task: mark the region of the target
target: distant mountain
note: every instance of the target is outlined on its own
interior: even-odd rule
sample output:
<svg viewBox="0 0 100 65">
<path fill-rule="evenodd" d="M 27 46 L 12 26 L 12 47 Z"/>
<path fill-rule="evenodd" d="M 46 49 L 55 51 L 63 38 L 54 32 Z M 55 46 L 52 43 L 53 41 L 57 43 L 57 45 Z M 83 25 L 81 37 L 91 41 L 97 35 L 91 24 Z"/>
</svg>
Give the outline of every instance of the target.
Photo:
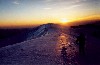
<svg viewBox="0 0 100 65">
<path fill-rule="evenodd" d="M 75 28 L 79 28 L 77 27 L 81 28 L 79 27 L 88 28 L 100 28 L 100 20 L 93 20 L 91 21 L 85 21 L 85 23 L 80 23 L 82 24 L 78 23 L 80 24 L 73 26 L 70 27 Z M 77 23 L 76 22 L 76 24 L 77 24 Z"/>
<path fill-rule="evenodd" d="M 89 34 L 94 37 L 100 39 L 100 20 L 93 20 L 95 21 L 90 21 L 84 24 L 82 24 L 75 26 L 71 26 L 71 28 L 75 29 L 77 32 L 78 34 L 80 30 L 86 32 L 84 33 L 91 32 Z"/>
<path fill-rule="evenodd" d="M 79 20 L 81 21 L 77 21 L 66 23 L 70 26 L 77 26 L 81 25 L 94 24 L 98 24 L 99 23 L 100 25 L 100 20 Z"/>
</svg>

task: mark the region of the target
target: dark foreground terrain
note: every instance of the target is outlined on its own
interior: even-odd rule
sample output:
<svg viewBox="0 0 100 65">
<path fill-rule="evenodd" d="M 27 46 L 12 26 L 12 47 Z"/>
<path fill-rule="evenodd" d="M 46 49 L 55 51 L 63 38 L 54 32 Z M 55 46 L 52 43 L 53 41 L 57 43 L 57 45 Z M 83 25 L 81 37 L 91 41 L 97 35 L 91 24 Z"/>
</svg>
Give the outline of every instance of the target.
<svg viewBox="0 0 100 65">
<path fill-rule="evenodd" d="M 30 36 L 28 35 L 32 35 L 32 33 L 36 31 L 38 28 L 39 27 L 34 27 L 36 28 L 29 28 L 15 29 L 0 29 L 0 48 L 5 46 L 14 44 L 22 42 L 26 40 L 28 40 L 26 39 Z"/>
</svg>

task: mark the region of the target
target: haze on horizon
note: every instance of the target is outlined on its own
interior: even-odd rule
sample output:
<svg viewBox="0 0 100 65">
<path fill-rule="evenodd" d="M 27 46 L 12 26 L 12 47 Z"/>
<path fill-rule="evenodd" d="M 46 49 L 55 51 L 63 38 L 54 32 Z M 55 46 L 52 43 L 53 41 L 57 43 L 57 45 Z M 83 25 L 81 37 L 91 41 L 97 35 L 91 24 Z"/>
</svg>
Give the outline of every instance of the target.
<svg viewBox="0 0 100 65">
<path fill-rule="evenodd" d="M 62 18 L 64 18 L 68 20 L 68 21 L 77 20 L 81 18 L 90 17 L 98 17 L 96 16 L 100 17 L 100 7 L 99 9 L 100 4 L 100 0 L 0 0 L 0 27 L 11 26 L 28 26 L 41 24 L 50 23 L 60 23 Z"/>
</svg>

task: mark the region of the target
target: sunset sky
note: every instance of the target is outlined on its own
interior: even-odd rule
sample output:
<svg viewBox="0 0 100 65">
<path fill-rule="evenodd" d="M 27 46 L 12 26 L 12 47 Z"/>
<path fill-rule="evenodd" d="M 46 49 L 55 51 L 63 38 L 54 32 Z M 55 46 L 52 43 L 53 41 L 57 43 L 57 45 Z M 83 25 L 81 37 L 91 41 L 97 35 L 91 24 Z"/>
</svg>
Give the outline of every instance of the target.
<svg viewBox="0 0 100 65">
<path fill-rule="evenodd" d="M 75 20 L 81 18 L 96 16 L 100 16 L 100 0 L 0 0 L 0 27 L 5 26 L 13 26 L 28 25 L 34 25 L 38 24 L 51 23 L 57 23 L 61 22 L 62 19 L 67 19 L 68 21 Z"/>
</svg>

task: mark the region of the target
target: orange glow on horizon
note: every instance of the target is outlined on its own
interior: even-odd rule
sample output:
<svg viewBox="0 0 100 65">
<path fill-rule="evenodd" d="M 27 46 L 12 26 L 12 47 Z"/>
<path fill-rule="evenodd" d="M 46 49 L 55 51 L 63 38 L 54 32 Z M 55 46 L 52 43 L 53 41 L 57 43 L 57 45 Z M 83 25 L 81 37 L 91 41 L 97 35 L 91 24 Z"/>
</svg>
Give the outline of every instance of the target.
<svg viewBox="0 0 100 65">
<path fill-rule="evenodd" d="M 73 20 L 66 18 L 61 19 L 63 18 L 61 18 L 57 19 L 59 18 L 53 19 L 48 19 L 34 20 L 30 21 L 26 22 L 28 21 L 23 21 L 17 22 L 18 20 L 14 22 L 9 21 L 7 22 L 0 22 L 0 28 L 7 27 L 28 27 L 35 26 L 43 24 L 52 23 L 56 23 L 65 25 L 69 25 L 66 23 L 74 22 L 78 22 L 86 20 L 100 20 L 100 16 L 98 15 L 93 15 L 95 16 L 90 16 L 81 18 L 71 19 Z M 8 22 L 9 22 L 9 23 L 8 24 Z"/>
</svg>

